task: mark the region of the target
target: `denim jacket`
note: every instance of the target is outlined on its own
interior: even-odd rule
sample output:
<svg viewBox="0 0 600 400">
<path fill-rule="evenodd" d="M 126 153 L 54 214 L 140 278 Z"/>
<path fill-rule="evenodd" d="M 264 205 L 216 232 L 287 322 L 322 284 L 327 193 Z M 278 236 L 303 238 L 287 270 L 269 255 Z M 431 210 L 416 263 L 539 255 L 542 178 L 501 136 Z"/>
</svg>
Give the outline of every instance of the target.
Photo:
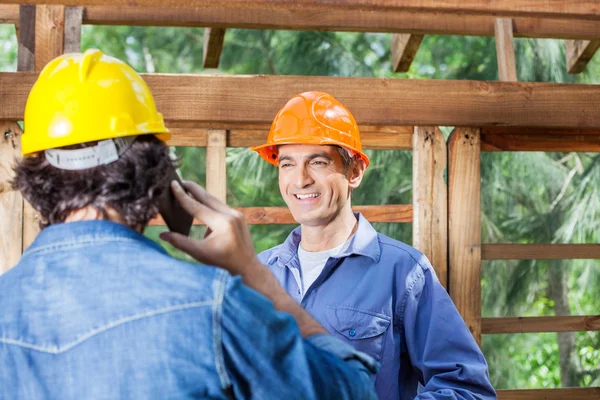
<svg viewBox="0 0 600 400">
<path fill-rule="evenodd" d="M 329 335 L 316 335 L 303 340 L 294 319 L 288 314 L 277 312 L 266 298 L 245 286 L 222 269 L 192 264 L 173 259 L 158 245 L 123 225 L 105 221 L 85 221 L 53 225 L 43 230 L 22 257 L 18 264 L 0 277 L 0 399 L 183 399 L 190 398 L 317 399 L 375 399 L 371 375 L 377 368 L 372 359 Z"/>
</svg>

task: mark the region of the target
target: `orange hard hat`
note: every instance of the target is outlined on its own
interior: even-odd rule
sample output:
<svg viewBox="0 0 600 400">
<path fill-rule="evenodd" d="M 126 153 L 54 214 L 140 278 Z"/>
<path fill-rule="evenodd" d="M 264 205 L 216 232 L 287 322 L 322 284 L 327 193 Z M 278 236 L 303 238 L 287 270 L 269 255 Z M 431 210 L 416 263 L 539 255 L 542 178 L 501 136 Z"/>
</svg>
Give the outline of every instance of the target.
<svg viewBox="0 0 600 400">
<path fill-rule="evenodd" d="M 263 159 L 274 165 L 278 166 L 278 145 L 291 144 L 333 145 L 343 147 L 356 154 L 369 166 L 369 159 L 362 151 L 359 129 L 354 118 L 348 109 L 331 95 L 323 92 L 311 91 L 296 95 L 283 106 L 276 116 L 271 126 L 266 144 L 252 147 Z"/>
</svg>

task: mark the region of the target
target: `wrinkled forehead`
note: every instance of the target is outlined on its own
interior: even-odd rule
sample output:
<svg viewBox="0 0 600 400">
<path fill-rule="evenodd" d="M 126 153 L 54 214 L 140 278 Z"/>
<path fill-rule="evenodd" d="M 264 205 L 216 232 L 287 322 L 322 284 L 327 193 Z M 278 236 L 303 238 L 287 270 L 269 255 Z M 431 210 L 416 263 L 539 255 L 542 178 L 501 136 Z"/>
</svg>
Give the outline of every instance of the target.
<svg viewBox="0 0 600 400">
<path fill-rule="evenodd" d="M 336 145 L 322 145 L 300 144 L 285 144 L 277 146 L 278 158 L 286 157 L 299 158 L 312 156 L 319 154 L 327 155 L 332 158 L 339 157 L 341 151 L 346 151 L 350 153 L 348 150 Z"/>
</svg>

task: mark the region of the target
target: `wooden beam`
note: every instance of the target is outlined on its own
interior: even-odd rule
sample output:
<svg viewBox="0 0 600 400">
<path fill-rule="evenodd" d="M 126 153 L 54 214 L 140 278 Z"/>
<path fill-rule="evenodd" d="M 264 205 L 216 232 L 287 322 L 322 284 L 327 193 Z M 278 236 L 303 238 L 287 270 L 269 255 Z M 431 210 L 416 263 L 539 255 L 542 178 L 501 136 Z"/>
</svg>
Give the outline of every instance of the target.
<svg viewBox="0 0 600 400">
<path fill-rule="evenodd" d="M 65 6 L 56 6 L 38 5 L 36 9 L 35 49 L 35 69 L 39 73 L 47 63 L 59 55 L 63 53 L 64 45 Z"/>
<path fill-rule="evenodd" d="M 482 319 L 482 333 L 487 334 L 522 333 L 561 332 L 592 331 L 600 331 L 600 315 L 591 315 L 589 316 L 560 316 L 538 317 L 519 317 L 485 318 Z"/>
<path fill-rule="evenodd" d="M 223 130 L 208 130 L 207 135 L 206 175 L 206 187 L 208 192 L 224 203 L 226 203 L 226 184 L 227 180 L 226 173 L 226 149 L 227 131 Z"/>
<path fill-rule="evenodd" d="M 401 223 L 410 223 L 413 219 L 413 205 L 372 205 L 370 206 L 354 206 L 353 211 L 362 213 L 370 222 Z M 236 208 L 243 213 L 248 224 L 297 224 L 287 207 L 243 207 L 245 208 Z M 150 222 L 150 225 L 157 225 L 161 226 L 166 224 L 159 215 Z M 203 221 L 195 220 L 194 225 L 201 225 Z"/>
<path fill-rule="evenodd" d="M 19 24 L 19 10 L 20 6 L 11 4 L 0 4 L 0 24 Z"/>
<path fill-rule="evenodd" d="M 20 258 L 22 249 L 23 207 L 23 200 L 20 192 L 13 190 L 10 183 L 14 176 L 12 168 L 16 159 L 21 156 L 20 136 L 22 132 L 16 123 L 0 122 L 0 274 L 6 271 L 17 263 Z"/>
<path fill-rule="evenodd" d="M 513 30 L 512 19 L 508 18 L 497 18 L 495 25 L 496 51 L 497 53 L 498 71 L 499 80 L 507 82 L 517 82 L 517 77 L 515 57 L 513 38 Z"/>
<path fill-rule="evenodd" d="M 562 0 L 548 0 L 541 2 L 525 2 L 518 0 L 512 0 L 492 2 L 482 2 L 478 0 L 447 0 L 434 2 L 419 0 L 305 0 L 300 3 L 288 0 L 255 0 L 250 3 L 252 7 L 265 10 L 281 8 L 292 12 L 299 9 L 309 9 L 320 12 L 334 12 L 340 8 L 360 10 L 364 12 L 378 10 L 387 10 L 391 12 L 405 12 L 416 11 L 439 12 L 458 14 L 474 14 L 504 16 L 530 16 L 600 20 L 600 10 L 595 0 L 582 0 L 575 2 L 566 2 Z M 226 7 L 232 10 L 248 7 L 248 2 L 244 0 L 230 0 L 226 2 L 211 0 L 11 0 L 15 3 L 24 4 L 57 4 L 77 6 L 115 6 L 171 7 L 192 8 L 208 8 L 216 6 Z"/>
<path fill-rule="evenodd" d="M 408 72 L 411 64 L 414 59 L 423 39 L 423 35 L 407 34 L 393 34 L 391 42 L 392 66 L 393 72 Z"/>
<path fill-rule="evenodd" d="M 505 390 L 497 390 L 497 396 L 498 400 L 579 400 L 585 400 L 600 399 L 600 388 L 596 387 L 588 387 L 584 388 L 568 388 L 546 389 Z"/>
<path fill-rule="evenodd" d="M 412 150 L 412 131 L 412 127 L 389 127 L 391 132 L 376 133 L 363 130 L 368 127 L 361 128 L 361 141 L 364 149 L 407 150 Z M 227 147 L 241 147 L 246 148 L 265 143 L 268 136 L 268 127 L 264 127 L 266 128 L 253 130 L 243 129 L 228 130 L 227 141 Z M 170 128 L 172 138 L 168 143 L 172 146 L 187 146 L 206 147 L 207 143 L 207 131 L 210 129 L 194 128 Z"/>
<path fill-rule="evenodd" d="M 365 125 L 424 126 L 517 126 L 523 127 L 600 129 L 600 85 L 587 85 L 544 83 L 518 83 L 442 80 L 424 80 L 373 78 L 318 77 L 309 76 L 179 75 L 145 74 L 144 78 L 154 94 L 158 108 L 168 121 L 186 121 L 201 124 L 215 123 L 234 124 L 270 124 L 274 114 L 290 97 L 307 90 L 320 90 L 331 93 L 348 107 L 360 123 Z M 0 73 L 0 120 L 21 120 L 26 97 L 35 79 L 35 75 L 26 73 Z M 435 93 L 437 96 L 423 96 L 423 93 Z"/>
<path fill-rule="evenodd" d="M 204 29 L 203 58 L 203 62 L 204 68 L 218 68 L 226 30 L 222 28 L 211 28 L 209 27 Z"/>
<path fill-rule="evenodd" d="M 81 52 L 81 30 L 83 14 L 83 7 L 65 7 L 65 24 L 64 47 L 64 53 Z"/>
<path fill-rule="evenodd" d="M 251 2 L 239 6 L 234 13 L 228 8 L 218 5 L 208 8 L 189 8 L 145 7 L 125 6 L 121 7 L 103 6 L 89 6 L 85 8 L 84 23 L 98 25 L 167 26 L 215 27 L 224 28 L 269 29 L 403 33 L 418 34 L 484 36 L 494 36 L 495 15 L 462 14 L 438 12 L 414 11 L 404 11 L 396 12 L 386 9 L 379 9 L 366 12 L 359 9 L 337 7 L 329 12 L 316 12 L 309 8 L 290 10 L 279 8 L 252 7 Z M 574 39 L 591 39 L 600 38 L 600 28 L 596 22 L 582 19 L 573 24 L 573 19 L 555 18 L 526 17 L 513 17 L 514 37 Z"/>
<path fill-rule="evenodd" d="M 447 288 L 447 236 L 447 189 L 444 177 L 446 169 L 447 148 L 445 139 L 441 131 L 436 127 L 415 127 L 413 139 L 413 246 L 422 252 L 430 261 L 442 285 Z"/>
<path fill-rule="evenodd" d="M 600 39 L 595 40 L 566 40 L 565 45 L 566 50 L 565 54 L 567 61 L 567 71 L 572 74 L 582 73 L 600 46 Z"/>
<path fill-rule="evenodd" d="M 449 248 L 449 292 L 456 306 L 477 342 L 481 343 L 481 204 L 480 143 L 479 129 L 465 128 L 457 128 L 451 133 L 448 144 L 448 159 L 449 167 L 448 182 L 449 204 L 448 208 L 449 220 L 448 226 Z"/>
<path fill-rule="evenodd" d="M 590 259 L 600 259 L 600 244 L 484 244 L 482 247 L 482 259 L 487 260 L 529 260 L 533 259 L 544 260 Z"/>
<path fill-rule="evenodd" d="M 32 5 L 21 5 L 19 11 L 19 23 L 18 46 L 17 71 L 26 72 L 35 71 L 35 36 L 36 14 L 36 6 Z"/>
<path fill-rule="evenodd" d="M 509 151 L 529 151 L 560 152 L 600 152 L 600 136 L 581 135 L 579 136 L 564 136 L 548 135 L 544 136 L 530 135 L 482 135 L 481 150 L 486 152 Z"/>
</svg>

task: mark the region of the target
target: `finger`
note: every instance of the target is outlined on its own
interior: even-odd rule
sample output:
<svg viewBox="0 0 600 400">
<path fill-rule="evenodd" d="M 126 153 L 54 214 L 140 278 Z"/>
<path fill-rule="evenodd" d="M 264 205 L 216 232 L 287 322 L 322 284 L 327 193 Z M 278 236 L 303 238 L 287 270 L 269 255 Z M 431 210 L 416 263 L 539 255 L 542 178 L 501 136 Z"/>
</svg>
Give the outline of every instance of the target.
<svg viewBox="0 0 600 400">
<path fill-rule="evenodd" d="M 201 186 L 191 181 L 183 181 L 185 188 L 199 201 L 209 207 L 215 210 L 219 211 L 223 213 L 231 214 L 232 209 L 212 195 Z"/>
<path fill-rule="evenodd" d="M 209 258 L 204 255 L 203 248 L 203 242 L 198 240 L 193 240 L 186 236 L 175 232 L 162 232 L 159 236 L 161 240 L 166 241 L 174 247 L 182 251 L 197 260 L 204 264 L 212 264 Z"/>
<path fill-rule="evenodd" d="M 218 227 L 223 221 L 224 216 L 217 211 L 213 210 L 202 203 L 196 200 L 190 195 L 186 193 L 177 181 L 171 181 L 171 188 L 176 199 L 180 204 L 188 213 L 204 223 L 210 228 Z"/>
</svg>

